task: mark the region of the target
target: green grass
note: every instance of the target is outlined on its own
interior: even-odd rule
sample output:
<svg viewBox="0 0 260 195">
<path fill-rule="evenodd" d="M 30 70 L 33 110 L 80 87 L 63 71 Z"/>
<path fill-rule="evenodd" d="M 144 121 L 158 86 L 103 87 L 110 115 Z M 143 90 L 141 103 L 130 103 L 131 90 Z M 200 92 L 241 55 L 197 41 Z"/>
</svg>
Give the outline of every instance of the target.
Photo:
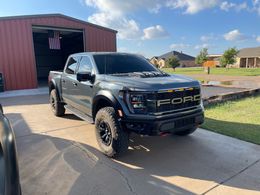
<svg viewBox="0 0 260 195">
<path fill-rule="evenodd" d="M 260 76 L 260 68 L 247 68 L 249 69 L 243 68 L 228 68 L 230 69 L 222 68 L 211 68 L 211 74 L 214 75 L 219 75 L 238 76 Z M 169 73 L 180 74 L 188 75 L 201 74 L 207 74 L 202 67 L 197 67 L 195 68 L 176 68 L 176 71 L 175 71 L 171 68 L 163 68 L 162 70 Z"/>
<path fill-rule="evenodd" d="M 228 101 L 228 102 L 215 105 L 207 107 L 205 111 L 205 122 L 202 126 L 202 128 L 233 137 L 250 142 L 257 144 L 260 144 L 260 96 L 234 101 Z"/>
</svg>

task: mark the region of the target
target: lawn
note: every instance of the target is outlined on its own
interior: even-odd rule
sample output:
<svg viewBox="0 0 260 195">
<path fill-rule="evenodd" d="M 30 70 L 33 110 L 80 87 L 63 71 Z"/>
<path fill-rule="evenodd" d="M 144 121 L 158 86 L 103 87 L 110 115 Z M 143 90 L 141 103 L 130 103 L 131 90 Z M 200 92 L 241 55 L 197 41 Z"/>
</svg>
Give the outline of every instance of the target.
<svg viewBox="0 0 260 195">
<path fill-rule="evenodd" d="M 260 76 L 260 68 L 228 68 L 230 69 L 222 68 L 211 68 L 211 74 L 216 75 L 220 75 L 239 76 Z M 176 71 L 175 71 L 171 68 L 163 68 L 162 70 L 169 73 L 176 74 L 192 75 L 197 74 L 207 74 L 202 67 L 197 67 L 195 68 L 176 68 Z"/>
<path fill-rule="evenodd" d="M 205 118 L 206 116 L 205 122 L 202 126 L 202 128 L 233 137 L 253 143 L 260 144 L 260 96 L 252 97 L 240 100 L 230 101 L 207 107 L 205 111 Z"/>
</svg>

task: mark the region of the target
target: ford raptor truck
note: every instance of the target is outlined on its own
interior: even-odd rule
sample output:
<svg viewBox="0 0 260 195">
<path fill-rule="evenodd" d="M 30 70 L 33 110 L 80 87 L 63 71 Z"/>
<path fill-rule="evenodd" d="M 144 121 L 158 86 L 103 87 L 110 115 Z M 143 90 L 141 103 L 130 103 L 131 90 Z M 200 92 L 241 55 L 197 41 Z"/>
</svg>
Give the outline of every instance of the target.
<svg viewBox="0 0 260 195">
<path fill-rule="evenodd" d="M 108 52 L 88 52 L 73 54 L 68 57 L 65 67 L 63 71 L 50 71 L 48 81 L 49 85 L 50 103 L 53 113 L 57 116 L 63 116 L 66 110 L 87 121 L 95 124 L 95 131 L 98 144 L 101 149 L 107 156 L 111 157 L 122 154 L 127 151 L 129 143 L 129 134 L 132 132 L 143 135 L 154 135 L 173 134 L 183 136 L 193 133 L 204 120 L 204 108 L 201 99 L 201 90 L 199 81 L 183 76 L 167 74 L 156 68 L 143 57 L 138 55 L 124 53 Z"/>
</svg>

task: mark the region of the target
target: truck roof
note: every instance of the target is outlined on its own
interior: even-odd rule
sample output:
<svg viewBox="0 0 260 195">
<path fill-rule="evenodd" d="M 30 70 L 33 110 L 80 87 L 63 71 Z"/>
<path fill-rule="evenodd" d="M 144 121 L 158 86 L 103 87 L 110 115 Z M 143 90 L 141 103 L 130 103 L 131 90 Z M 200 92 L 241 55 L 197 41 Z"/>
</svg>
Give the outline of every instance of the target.
<svg viewBox="0 0 260 195">
<path fill-rule="evenodd" d="M 76 56 L 80 55 L 78 56 L 87 55 L 96 55 L 109 54 L 113 54 L 128 55 L 139 55 L 137 54 L 132 53 L 120 52 L 83 52 L 79 53 L 71 54 L 71 56 Z"/>
</svg>

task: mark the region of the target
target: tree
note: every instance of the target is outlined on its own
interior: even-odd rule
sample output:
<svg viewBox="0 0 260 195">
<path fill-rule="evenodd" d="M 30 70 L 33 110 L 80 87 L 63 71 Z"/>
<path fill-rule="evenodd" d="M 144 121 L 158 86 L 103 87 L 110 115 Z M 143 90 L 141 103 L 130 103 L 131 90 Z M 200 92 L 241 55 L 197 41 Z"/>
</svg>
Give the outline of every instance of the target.
<svg viewBox="0 0 260 195">
<path fill-rule="evenodd" d="M 197 64 L 204 65 L 202 64 L 208 60 L 208 59 L 207 55 L 208 57 L 208 49 L 207 48 L 203 48 L 200 52 L 198 56 L 196 57 L 195 62 Z"/>
<path fill-rule="evenodd" d="M 222 67 L 227 67 L 227 65 L 231 65 L 235 63 L 236 63 L 236 55 L 238 54 L 238 50 L 234 47 L 232 48 L 230 48 L 225 51 L 220 60 L 220 63 Z"/>
<path fill-rule="evenodd" d="M 178 58 L 174 56 L 172 57 L 171 57 L 165 62 L 167 63 L 167 67 L 173 68 L 175 72 L 175 68 L 181 65 L 180 64 L 180 63 Z"/>
</svg>

